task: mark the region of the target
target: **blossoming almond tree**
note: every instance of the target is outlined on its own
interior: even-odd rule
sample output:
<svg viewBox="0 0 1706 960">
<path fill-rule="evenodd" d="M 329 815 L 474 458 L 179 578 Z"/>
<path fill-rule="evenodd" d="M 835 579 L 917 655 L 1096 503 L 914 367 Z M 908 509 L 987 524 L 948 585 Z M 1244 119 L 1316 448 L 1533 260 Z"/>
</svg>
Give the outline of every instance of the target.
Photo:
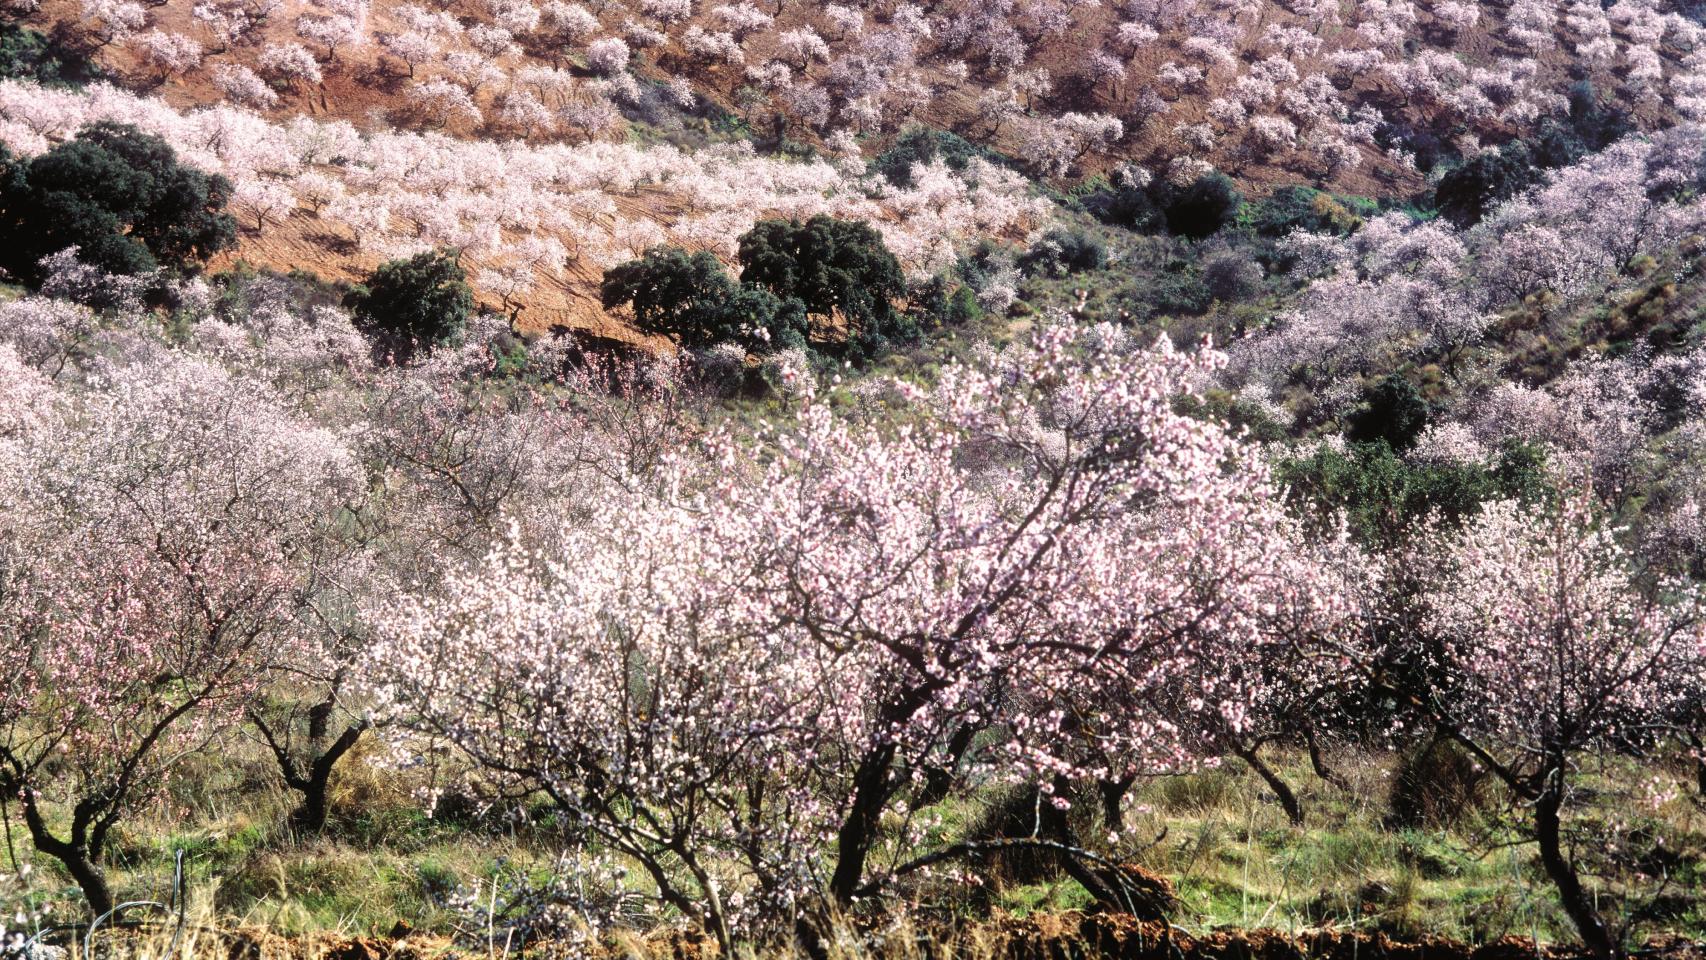
<svg viewBox="0 0 1706 960">
<path fill-rule="evenodd" d="M 1697 675 L 1701 638 L 1699 594 L 1679 582 L 1643 589 L 1631 576 L 1630 558 L 1607 527 L 1595 522 L 1586 497 L 1571 497 L 1554 510 L 1531 514 L 1511 502 L 1492 504 L 1458 535 L 1432 537 L 1431 585 L 1424 594 L 1426 628 L 1441 639 L 1452 687 L 1425 693 L 1425 709 L 1442 732 L 1463 746 L 1533 811 L 1531 826 L 1543 866 L 1586 947 L 1596 956 L 1611 957 L 1619 948 L 1563 841 L 1564 815 L 1578 794 L 1574 776 L 1580 759 L 1591 751 L 1638 745 L 1674 708 L 1675 677 Z"/>
<path fill-rule="evenodd" d="M 960 790 L 992 775 L 1022 780 L 1085 775 L 1058 714 L 1009 691 L 1035 688 L 1045 704 L 1085 679 L 1142 680 L 1151 692 L 1184 675 L 1208 623 L 1235 632 L 1264 585 L 1293 572 L 1256 549 L 1284 525 L 1265 478 L 1221 426 L 1177 414 L 1172 401 L 1205 381 L 1217 357 L 1132 348 L 1115 330 L 1051 322 L 1021 346 L 946 369 L 932 391 L 899 384 L 869 415 L 838 414 L 801 385 L 806 404 L 795 425 L 747 439 L 718 433 L 576 527 L 548 554 L 508 550 L 450 586 L 448 597 L 413 600 L 388 627 L 369 659 L 372 681 L 404 718 L 462 747 L 485 771 L 522 789 L 542 789 L 590 830 L 645 866 L 657 893 L 727 941 L 735 923 L 785 919 L 820 892 L 844 903 L 878 891 L 910 865 L 873 860 L 898 851 L 883 823 L 938 769 Z M 1129 752 L 1174 758 L 1191 750 L 1188 738 L 1171 735 L 1154 700 L 1138 695 L 1116 702 L 1103 728 Z M 1222 689 L 1205 689 L 1199 708 L 1233 718 L 1242 712 Z M 738 880 L 708 869 L 720 852 L 745 866 Z M 1249 567 L 1212 574 L 1231 551 Z"/>
<path fill-rule="evenodd" d="M 265 388 L 233 378 L 209 363 L 166 355 L 151 367 L 118 367 L 106 373 L 105 389 L 77 399 L 67 395 L 11 443 L 0 499 L 0 634 L 8 638 L 7 668 L 0 684 L 0 788 L 18 799 L 36 849 L 61 861 L 99 914 L 114 904 L 101 864 L 114 825 L 160 784 L 163 772 L 187 752 L 230 728 L 271 667 L 289 660 L 295 648 L 294 593 L 298 583 L 298 552 L 354 481 L 351 461 L 336 437 L 291 417 Z"/>
</svg>

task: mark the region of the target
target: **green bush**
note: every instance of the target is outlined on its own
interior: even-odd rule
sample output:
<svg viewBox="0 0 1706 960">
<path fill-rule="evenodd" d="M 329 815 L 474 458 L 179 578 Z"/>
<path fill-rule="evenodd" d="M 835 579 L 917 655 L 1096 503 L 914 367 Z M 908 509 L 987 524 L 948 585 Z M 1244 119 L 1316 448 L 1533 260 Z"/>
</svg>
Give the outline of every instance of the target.
<svg viewBox="0 0 1706 960">
<path fill-rule="evenodd" d="M 1249 226 L 1261 236 L 1279 238 L 1297 230 L 1318 234 L 1345 235 L 1357 229 L 1365 216 L 1374 212 L 1375 206 L 1371 201 L 1360 199 L 1344 200 L 1307 186 L 1294 185 L 1281 188 L 1265 199 L 1250 206 L 1248 216 Z"/>
<path fill-rule="evenodd" d="M 1046 232 L 1016 263 L 1026 275 L 1042 275 L 1055 278 L 1062 278 L 1074 274 L 1103 268 L 1107 260 L 1106 248 L 1098 238 L 1076 230 L 1055 228 Z"/>
<path fill-rule="evenodd" d="M 424 252 L 406 259 L 388 261 L 376 269 L 367 282 L 351 291 L 346 300 L 358 328 L 403 360 L 419 348 L 450 342 L 460 337 L 474 304 L 472 291 L 456 258 L 446 252 Z"/>
<path fill-rule="evenodd" d="M 1308 456 L 1281 461 L 1277 473 L 1295 508 L 1331 523 L 1342 515 L 1350 524 L 1351 532 L 1365 544 L 1388 545 L 1401 541 L 1422 517 L 1432 515 L 1452 524 L 1478 512 L 1482 504 L 1490 500 L 1514 498 L 1534 504 L 1550 495 L 1544 456 L 1539 448 L 1521 444 L 1509 445 L 1485 463 L 1414 463 L 1399 457 L 1383 439 L 1365 443 L 1352 443 L 1342 450 L 1324 446 Z"/>
<path fill-rule="evenodd" d="M 1175 235 L 1195 239 L 1203 239 L 1217 232 L 1235 218 L 1242 203 L 1242 197 L 1232 180 L 1219 172 L 1206 174 L 1184 188 L 1162 185 L 1160 200 L 1168 230 Z"/>
<path fill-rule="evenodd" d="M 1390 374 L 1365 390 L 1362 405 L 1352 417 L 1347 437 L 1357 442 L 1383 441 L 1394 450 L 1401 452 L 1411 447 L 1426 425 L 1430 410 L 1419 390 L 1405 378 L 1397 374 Z"/>
<path fill-rule="evenodd" d="M 1113 302 L 1133 320 L 1140 322 L 1160 316 L 1193 316 L 1205 313 L 1215 298 L 1205 281 L 1201 267 L 1192 259 L 1176 258 L 1167 260 L 1155 268 L 1132 274 L 1129 282 L 1113 296 Z"/>
<path fill-rule="evenodd" d="M 1235 220 L 1244 201 L 1232 180 L 1219 172 L 1212 172 L 1183 187 L 1158 180 L 1142 187 L 1130 183 L 1089 192 L 1078 200 L 1081 206 L 1102 222 L 1143 233 L 1155 233 L 1164 230 L 1176 236 L 1200 240 L 1211 236 Z"/>
<path fill-rule="evenodd" d="M 102 72 L 84 54 L 68 48 L 54 39 L 38 31 L 24 27 L 16 23 L 0 23 L 0 78 L 30 80 L 49 86 L 82 85 L 102 78 Z"/>
<path fill-rule="evenodd" d="M 1084 209 L 1103 223 L 1142 233 L 1155 233 L 1165 228 L 1165 218 L 1149 188 L 1125 185 L 1103 189 L 1087 194 L 1081 200 Z"/>
<path fill-rule="evenodd" d="M 77 245 L 80 259 L 114 274 L 138 274 L 161 266 L 182 270 L 235 243 L 236 223 L 224 210 L 230 195 L 230 182 L 179 163 L 173 150 L 162 140 L 128 125 L 103 122 L 85 128 L 72 140 L 30 160 L 14 159 L 0 147 L 0 233 L 9 239 L 0 249 L 0 267 L 29 283 L 40 282 L 39 259 Z"/>
<path fill-rule="evenodd" d="M 889 339 L 912 339 L 918 330 L 895 310 L 894 302 L 905 294 L 905 282 L 899 263 L 876 230 L 866 223 L 817 215 L 806 221 L 773 219 L 760 222 L 739 238 L 738 252 L 744 285 L 768 291 L 779 301 L 797 300 L 807 315 L 827 317 L 838 310 L 847 325 L 846 351 L 852 360 L 868 356 Z"/>
<path fill-rule="evenodd" d="M 601 285 L 602 302 L 607 309 L 631 304 L 640 330 L 668 337 L 685 348 L 696 349 L 724 342 L 735 342 L 750 346 L 804 346 L 807 329 L 803 304 L 796 300 L 783 301 L 769 291 L 737 283 L 714 256 L 706 252 L 690 253 L 678 247 L 661 246 L 650 249 L 640 258 L 607 270 Z"/>
<path fill-rule="evenodd" d="M 1542 176 L 1541 167 L 1526 143 L 1514 140 L 1497 151 L 1482 153 L 1468 159 L 1443 175 L 1434 190 L 1434 204 L 1440 213 L 1459 227 L 1466 227 L 1478 222 L 1493 207 L 1539 182 Z"/>
<path fill-rule="evenodd" d="M 910 187 L 912 183 L 912 166 L 918 163 L 928 163 L 939 159 L 956 172 L 964 170 L 972 159 L 979 158 L 999 163 L 1003 158 L 951 132 L 923 127 L 910 127 L 901 133 L 893 145 L 870 161 L 868 169 L 884 177 L 896 187 Z"/>
<path fill-rule="evenodd" d="M 1203 258 L 1201 266 L 1203 284 L 1214 299 L 1226 303 L 1235 303 L 1249 300 L 1261 291 L 1265 275 L 1261 264 L 1245 250 L 1229 248 L 1213 252 Z"/>
</svg>

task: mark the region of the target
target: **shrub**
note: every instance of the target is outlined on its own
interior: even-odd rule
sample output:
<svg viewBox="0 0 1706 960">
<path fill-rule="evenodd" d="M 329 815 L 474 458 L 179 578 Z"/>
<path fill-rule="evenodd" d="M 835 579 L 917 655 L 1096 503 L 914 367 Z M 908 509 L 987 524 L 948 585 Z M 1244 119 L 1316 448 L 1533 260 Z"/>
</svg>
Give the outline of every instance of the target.
<svg viewBox="0 0 1706 960">
<path fill-rule="evenodd" d="M 1113 295 L 1113 302 L 1134 321 L 1143 321 L 1159 316 L 1195 316 L 1206 312 L 1214 298 L 1205 281 L 1201 265 L 1191 258 L 1171 255 L 1145 264 L 1132 273 L 1129 283 Z"/>
<path fill-rule="evenodd" d="M 865 355 L 891 336 L 909 340 L 918 332 L 895 311 L 894 302 L 905 293 L 904 279 L 899 263 L 876 230 L 864 222 L 840 220 L 822 214 L 805 221 L 775 219 L 762 221 L 738 239 L 743 284 L 767 291 L 780 301 L 797 300 L 807 315 L 828 316 L 838 310 L 848 326 L 847 350 L 856 357 Z"/>
<path fill-rule="evenodd" d="M 1280 238 L 1296 230 L 1319 234 L 1345 235 L 1362 225 L 1363 215 L 1373 212 L 1374 204 L 1366 200 L 1343 201 L 1319 190 L 1304 186 L 1294 185 L 1281 188 L 1251 209 L 1249 223 L 1259 235 Z"/>
<path fill-rule="evenodd" d="M 1538 182 L 1541 177 L 1541 167 L 1525 142 L 1514 141 L 1497 151 L 1482 153 L 1468 159 L 1442 176 L 1434 191 L 1434 203 L 1440 213 L 1459 227 L 1474 225 L 1494 206 Z"/>
<path fill-rule="evenodd" d="M 82 54 L 65 46 L 56 39 L 15 23 L 0 23 L 0 78 L 30 80 L 49 86 L 81 85 L 101 78 L 101 71 Z"/>
<path fill-rule="evenodd" d="M 1234 219 L 1243 200 L 1232 180 L 1219 172 L 1204 175 L 1184 188 L 1164 187 L 1162 194 L 1162 205 L 1168 230 L 1176 235 L 1196 239 L 1202 239 L 1212 235 Z"/>
<path fill-rule="evenodd" d="M 83 129 L 76 138 L 30 160 L 13 159 L 0 147 L 0 232 L 10 239 L 0 250 L 0 266 L 29 283 L 40 283 L 39 260 L 72 245 L 80 248 L 79 259 L 112 274 L 131 275 L 162 267 L 184 269 L 235 243 L 235 220 L 223 211 L 232 192 L 228 180 L 180 164 L 173 150 L 162 140 L 128 125 L 102 122 Z"/>
<path fill-rule="evenodd" d="M 950 132 L 922 127 L 913 127 L 904 131 L 890 148 L 872 159 L 869 164 L 870 171 L 880 174 L 895 186 L 904 188 L 912 186 L 912 167 L 919 163 L 929 163 L 939 159 L 956 172 L 964 170 L 972 159 L 980 158 L 999 163 L 1000 158 L 988 150 Z"/>
<path fill-rule="evenodd" d="M 1111 187 L 1088 194 L 1080 200 L 1086 211 L 1099 220 L 1110 225 L 1144 233 L 1159 232 L 1165 225 L 1165 219 L 1149 188 L 1135 185 Z"/>
<path fill-rule="evenodd" d="M 1423 173 L 1428 173 L 1443 161 L 1455 156 L 1455 152 L 1439 135 L 1428 129 L 1402 124 L 1386 123 L 1376 131 L 1375 142 L 1382 150 L 1398 149 L 1407 152 L 1413 157 L 1416 168 Z"/>
<path fill-rule="evenodd" d="M 1354 535 L 1364 544 L 1391 544 L 1401 541 L 1423 515 L 1431 515 L 1453 524 L 1475 513 L 1489 500 L 1514 499 L 1527 503 L 1541 502 L 1551 494 L 1541 448 L 1518 444 L 1509 445 L 1488 463 L 1418 464 L 1402 460 L 1383 439 L 1367 443 L 1353 443 L 1345 451 L 1324 447 L 1307 456 L 1282 461 L 1276 473 L 1296 505 L 1334 523 L 1342 514 Z"/>
<path fill-rule="evenodd" d="M 404 359 L 417 348 L 453 341 L 459 337 L 473 309 L 473 296 L 464 271 L 454 256 L 441 251 L 421 253 L 406 259 L 389 261 L 376 269 L 367 282 L 351 291 L 346 300 L 358 328 Z"/>
<path fill-rule="evenodd" d="M 687 349 L 698 349 L 725 342 L 785 348 L 804 345 L 806 332 L 804 306 L 797 300 L 782 300 L 769 291 L 737 283 L 714 256 L 706 252 L 690 253 L 678 247 L 661 246 L 650 249 L 640 258 L 607 270 L 600 288 L 605 309 L 631 304 L 640 330 L 668 337 Z"/>
<path fill-rule="evenodd" d="M 1203 283 L 1211 295 L 1217 300 L 1230 303 L 1247 300 L 1261 290 L 1264 273 L 1261 265 L 1244 251 L 1224 248 L 1205 257 L 1202 266 Z"/>
<path fill-rule="evenodd" d="M 1107 260 L 1106 248 L 1098 238 L 1076 230 L 1057 228 L 1047 231 L 1018 262 L 1019 268 L 1028 275 L 1042 275 L 1061 279 L 1072 274 L 1103 268 Z"/>
<path fill-rule="evenodd" d="M 1143 233 L 1159 232 L 1163 229 L 1177 236 L 1195 239 L 1210 237 L 1236 218 L 1244 202 L 1231 178 L 1213 171 L 1182 187 L 1162 181 L 1144 183 L 1128 182 L 1089 192 L 1078 201 L 1082 207 L 1102 222 Z"/>
<path fill-rule="evenodd" d="M 1357 442 L 1383 441 L 1395 451 L 1402 452 L 1412 446 L 1427 422 L 1430 408 L 1416 387 L 1400 375 L 1390 374 L 1364 391 L 1363 406 L 1352 416 L 1348 437 Z"/>
<path fill-rule="evenodd" d="M 981 318 L 984 312 L 978 301 L 975 291 L 970 286 L 962 285 L 957 287 L 949 297 L 943 315 L 945 322 L 957 326 L 969 324 Z"/>
</svg>

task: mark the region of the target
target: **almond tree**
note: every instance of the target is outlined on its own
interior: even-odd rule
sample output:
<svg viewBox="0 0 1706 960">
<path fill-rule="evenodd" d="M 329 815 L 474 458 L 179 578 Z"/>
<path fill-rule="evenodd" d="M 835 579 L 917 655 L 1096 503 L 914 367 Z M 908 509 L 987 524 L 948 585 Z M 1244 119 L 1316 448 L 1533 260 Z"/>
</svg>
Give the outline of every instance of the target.
<svg viewBox="0 0 1706 960">
<path fill-rule="evenodd" d="M 542 790 L 592 833 L 643 865 L 659 895 L 727 942 L 740 924 L 787 920 L 819 893 L 845 904 L 967 848 L 935 849 L 910 862 L 879 862 L 889 814 L 905 817 L 932 771 L 948 770 L 949 791 L 990 775 L 1052 784 L 1055 776 L 1082 777 L 1077 735 L 1053 704 L 1093 681 L 1103 690 L 1140 677 L 1152 691 L 1183 675 L 1214 624 L 1232 634 L 1267 586 L 1294 571 L 1265 563 L 1260 547 L 1285 528 L 1265 477 L 1223 427 L 1177 414 L 1174 399 L 1207 380 L 1216 356 L 1133 349 L 1115 330 L 1051 323 L 1013 350 L 947 368 L 931 391 L 895 383 L 891 401 L 861 415 L 835 413 L 795 371 L 783 371 L 805 405 L 796 424 L 754 437 L 715 434 L 601 506 L 550 550 L 500 550 L 478 571 L 451 579 L 446 596 L 415 599 L 387 625 L 369 660 L 370 678 L 401 718 L 459 746 L 488 774 L 518 790 Z M 1151 698 L 1133 697 L 1105 708 L 1105 730 L 1145 756 L 1189 756 L 1192 738 L 1168 730 Z M 1234 719 L 1243 713 L 1231 688 L 1205 690 L 1198 709 Z M 1248 549 L 1247 564 L 1216 578 L 1228 535 Z M 741 863 L 742 876 L 711 875 L 711 861 Z"/>
<path fill-rule="evenodd" d="M 115 902 L 101 865 L 114 825 L 153 792 L 175 761 L 232 727 L 270 670 L 290 661 L 298 643 L 294 612 L 303 548 L 355 480 L 349 455 L 330 433 L 295 420 L 265 387 L 231 378 L 206 362 L 160 357 L 155 364 L 114 370 L 107 390 L 80 398 L 62 397 L 48 423 L 26 430 L 8 458 L 0 518 L 0 631 L 16 646 L 0 695 L 0 788 L 17 797 L 36 849 L 64 863 L 98 915 Z"/>
<path fill-rule="evenodd" d="M 339 48 L 347 49 L 361 46 L 367 39 L 365 24 L 359 18 L 338 14 L 303 14 L 297 19 L 295 27 L 297 35 L 301 38 L 325 47 L 327 62 L 335 62 Z"/>
<path fill-rule="evenodd" d="M 319 84 L 323 78 L 319 63 L 307 49 L 299 43 L 269 45 L 262 51 L 257 60 L 263 75 L 270 79 L 281 82 L 294 90 L 306 84 Z"/>
<path fill-rule="evenodd" d="M 1422 596 L 1424 629 L 1440 641 L 1449 686 L 1423 691 L 1418 701 L 1442 733 L 1459 743 L 1531 810 L 1531 826 L 1543 867 L 1587 949 L 1600 958 L 1613 956 L 1620 948 L 1564 844 L 1564 818 L 1578 796 L 1575 774 L 1580 759 L 1593 752 L 1631 748 L 1671 711 L 1676 676 L 1693 675 L 1701 653 L 1699 597 L 1681 582 L 1642 587 L 1631 575 L 1631 559 L 1608 527 L 1594 521 L 1586 496 L 1572 495 L 1556 508 L 1531 513 L 1512 503 L 1491 504 L 1459 534 L 1429 537 L 1428 585 Z"/>
<path fill-rule="evenodd" d="M 141 37 L 142 55 L 145 61 L 158 68 L 162 82 L 173 75 L 185 73 L 196 68 L 201 63 L 203 52 L 200 44 L 192 39 L 181 34 L 152 30 Z"/>
</svg>

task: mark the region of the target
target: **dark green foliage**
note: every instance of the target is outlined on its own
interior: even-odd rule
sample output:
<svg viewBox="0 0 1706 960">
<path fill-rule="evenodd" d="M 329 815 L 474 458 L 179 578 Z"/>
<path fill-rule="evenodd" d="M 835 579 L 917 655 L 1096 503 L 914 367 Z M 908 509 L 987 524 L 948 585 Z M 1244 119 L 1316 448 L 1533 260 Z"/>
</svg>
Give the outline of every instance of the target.
<svg viewBox="0 0 1706 960">
<path fill-rule="evenodd" d="M 82 85 L 101 78 L 101 71 L 82 54 L 67 48 L 53 38 L 15 23 L 0 23 L 0 78 L 31 80 L 50 86 Z"/>
<path fill-rule="evenodd" d="M 1543 120 L 1534 138 L 1510 141 L 1496 151 L 1484 152 L 1464 160 L 1443 175 L 1433 191 L 1432 204 L 1438 212 L 1462 228 L 1478 222 L 1494 206 L 1542 182 L 1546 171 L 1569 165 L 1635 131 L 1635 126 L 1626 111 L 1601 103 L 1590 81 L 1583 80 L 1572 86 L 1569 95 L 1569 111 L 1564 115 Z M 1429 169 L 1418 161 L 1420 169 Z"/>
<path fill-rule="evenodd" d="M 1410 463 L 1399 457 L 1385 441 L 1351 444 L 1343 451 L 1325 447 L 1308 456 L 1282 462 L 1277 473 L 1297 507 L 1326 521 L 1342 513 L 1355 536 L 1367 545 L 1388 545 L 1401 541 L 1425 515 L 1435 515 L 1454 523 L 1478 511 L 1489 500 L 1511 498 L 1537 503 L 1548 495 L 1543 453 L 1526 445 L 1509 445 L 1488 463 Z"/>
<path fill-rule="evenodd" d="M 351 291 L 345 301 L 358 328 L 402 360 L 419 348 L 453 341 L 460 336 L 474 305 L 473 294 L 458 259 L 446 252 L 423 252 L 407 259 L 388 261 L 376 269 L 367 282 Z"/>
<path fill-rule="evenodd" d="M 528 375 L 532 362 L 524 340 L 510 331 L 504 331 L 492 340 L 490 349 L 494 359 L 493 373 L 499 377 L 509 379 L 520 379 Z"/>
<path fill-rule="evenodd" d="M 1390 374 L 1365 390 L 1361 408 L 1352 416 L 1347 436 L 1354 442 L 1382 441 L 1400 453 L 1410 447 L 1426 425 L 1429 414 L 1429 406 L 1417 388 L 1405 378 L 1397 374 Z"/>
<path fill-rule="evenodd" d="M 646 333 L 663 335 L 691 349 L 727 339 L 728 331 L 723 307 L 734 295 L 737 283 L 708 251 L 691 254 L 680 247 L 652 247 L 641 257 L 604 271 L 604 283 L 598 287 L 606 310 L 626 304 L 634 305 L 636 326 Z"/>
<path fill-rule="evenodd" d="M 0 234 L 8 239 L 0 248 L 0 267 L 29 283 L 40 282 L 38 260 L 72 245 L 80 248 L 79 259 L 115 274 L 137 274 L 160 266 L 182 270 L 235 243 L 235 220 L 223 211 L 231 192 L 228 180 L 181 165 L 165 141 L 126 125 L 103 122 L 84 129 L 77 137 L 29 161 L 14 160 L 0 150 Z"/>
<path fill-rule="evenodd" d="M 768 291 L 737 283 L 714 256 L 706 252 L 690 253 L 678 247 L 660 246 L 648 250 L 643 257 L 607 270 L 600 291 L 606 309 L 631 303 L 639 327 L 646 332 L 666 336 L 685 347 L 700 348 L 723 342 L 736 342 L 748 345 L 803 346 L 806 330 L 804 307 L 797 301 L 784 302 Z"/>
<path fill-rule="evenodd" d="M 1260 292 L 1264 278 L 1263 267 L 1245 250 L 1228 248 L 1212 252 L 1203 258 L 1201 268 L 1203 283 L 1213 298 L 1224 303 L 1244 302 Z"/>
<path fill-rule="evenodd" d="M 1539 134 L 1533 139 L 1531 151 L 1538 166 L 1550 169 L 1570 165 L 1635 131 L 1636 127 L 1626 112 L 1601 104 L 1590 81 L 1584 80 L 1572 86 L 1569 96 L 1569 113 L 1563 118 L 1549 118 L 1542 122 Z"/>
<path fill-rule="evenodd" d="M 761 221 L 739 239 L 738 256 L 743 267 L 742 283 L 772 293 L 780 302 L 797 301 L 808 315 L 826 317 L 838 310 L 847 325 L 846 351 L 857 357 L 867 356 L 889 338 L 909 339 L 918 332 L 895 311 L 894 302 L 906 292 L 900 264 L 886 246 L 879 233 L 868 224 L 818 215 L 804 222 L 778 219 Z"/>
<path fill-rule="evenodd" d="M 1440 162 L 1456 157 L 1456 152 L 1434 131 L 1401 123 L 1387 123 L 1378 128 L 1375 135 L 1376 144 L 1385 151 L 1396 148 L 1410 153 L 1418 170 L 1423 173 L 1431 172 Z"/>
<path fill-rule="evenodd" d="M 1286 423 L 1278 421 L 1265 405 L 1253 402 L 1239 395 L 1220 390 L 1210 390 L 1200 397 L 1181 397 L 1176 403 L 1177 410 L 1190 416 L 1224 424 L 1232 432 L 1258 443 L 1283 443 L 1291 439 Z"/>
<path fill-rule="evenodd" d="M 971 287 L 961 285 L 949 296 L 943 316 L 945 322 L 952 325 L 961 326 L 975 322 L 983 316 L 983 309 Z"/>
<path fill-rule="evenodd" d="M 1235 218 L 1242 202 L 1242 197 L 1232 180 L 1223 174 L 1216 172 L 1205 175 L 1182 189 L 1164 185 L 1160 197 L 1168 230 L 1175 235 L 1195 239 L 1202 239 L 1212 235 Z"/>
<path fill-rule="evenodd" d="M 1098 238 L 1077 230 L 1055 228 L 1048 231 L 1018 260 L 1017 265 L 1027 275 L 1042 275 L 1055 278 L 1062 278 L 1073 274 L 1102 268 L 1106 264 L 1107 256 L 1106 248 Z"/>
<path fill-rule="evenodd" d="M 1204 313 L 1215 299 L 1204 279 L 1202 265 L 1185 244 L 1164 240 L 1156 242 L 1171 248 L 1151 258 L 1135 257 L 1122 263 L 1122 269 L 1128 262 L 1131 266 L 1127 282 L 1109 296 L 1112 304 L 1135 322 L 1142 322 L 1158 316 L 1192 316 Z"/>
<path fill-rule="evenodd" d="M 1158 181 L 1143 187 L 1128 184 L 1089 193 L 1079 200 L 1084 209 L 1104 222 L 1145 233 L 1165 230 L 1177 236 L 1198 240 L 1211 236 L 1236 218 L 1243 201 L 1233 181 L 1223 174 L 1215 171 L 1182 188 Z"/>
<path fill-rule="evenodd" d="M 983 311 L 972 288 L 955 282 L 949 275 L 938 274 L 916 285 L 907 294 L 907 315 L 920 330 L 943 326 L 960 327 L 973 323 L 982 317 Z"/>
<path fill-rule="evenodd" d="M 931 162 L 940 158 L 951 170 L 963 171 L 972 159 L 979 158 L 1000 163 L 1003 158 L 951 132 L 923 127 L 910 127 L 901 133 L 893 145 L 870 161 L 869 166 L 870 171 L 880 174 L 897 187 L 910 187 L 912 183 L 912 168 L 914 164 Z"/>
<path fill-rule="evenodd" d="M 1448 172 L 1441 178 L 1434 191 L 1434 203 L 1440 213 L 1459 227 L 1466 227 L 1476 223 L 1497 204 L 1538 183 L 1543 176 L 1535 157 L 1527 144 L 1521 141 L 1513 141 L 1497 151 L 1485 152 L 1470 158 Z"/>
<path fill-rule="evenodd" d="M 1582 158 L 1590 149 L 1584 141 L 1572 128 L 1553 119 L 1548 119 L 1542 123 L 1539 134 L 1535 139 L 1533 151 L 1536 163 L 1543 168 L 1555 168 L 1569 165 Z"/>
<path fill-rule="evenodd" d="M 1092 192 L 1084 196 L 1081 202 L 1086 211 L 1104 223 L 1143 233 L 1155 233 L 1165 228 L 1165 218 L 1149 188 L 1125 185 Z"/>
<path fill-rule="evenodd" d="M 1588 151 L 1599 151 L 1637 130 L 1637 126 L 1625 110 L 1601 102 L 1591 82 L 1583 79 L 1570 88 L 1568 120 L 1573 133 L 1582 141 Z"/>
<path fill-rule="evenodd" d="M 973 248 L 956 262 L 955 270 L 961 279 L 975 289 L 982 289 L 1012 263 L 1010 249 L 984 237 Z"/>
</svg>

